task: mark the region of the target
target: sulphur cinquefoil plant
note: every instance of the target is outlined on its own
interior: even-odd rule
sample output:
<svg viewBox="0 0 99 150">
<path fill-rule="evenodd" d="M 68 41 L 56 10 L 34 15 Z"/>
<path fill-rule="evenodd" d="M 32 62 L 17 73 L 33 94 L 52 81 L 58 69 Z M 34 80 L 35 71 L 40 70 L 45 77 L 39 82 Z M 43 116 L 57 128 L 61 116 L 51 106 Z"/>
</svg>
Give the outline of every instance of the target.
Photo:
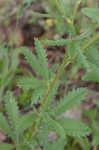
<svg viewBox="0 0 99 150">
<path fill-rule="evenodd" d="M 61 66 L 56 74 L 55 73 L 52 69 L 48 69 L 48 64 L 45 50 L 38 39 L 35 39 L 35 47 L 37 51 L 37 52 L 38 59 L 34 56 L 30 50 L 25 47 L 21 48 L 22 53 L 24 54 L 26 59 L 29 61 L 30 65 L 34 67 L 35 71 L 42 77 L 42 80 L 35 78 L 37 77 L 31 76 L 25 76 L 21 79 L 19 80 L 18 84 L 21 88 L 34 91 L 31 100 L 32 106 L 37 103 L 37 100 L 41 99 L 41 104 L 39 109 L 37 110 L 34 109 L 33 112 L 30 112 L 25 115 L 20 114 L 17 103 L 16 102 L 11 92 L 7 92 L 5 100 L 5 106 L 6 112 L 8 116 L 8 122 L 5 118 L 1 112 L 0 115 L 0 126 L 5 132 L 12 140 L 13 144 L 2 143 L 0 144 L 0 148 L 5 149 L 12 149 L 14 146 L 17 150 L 26 149 L 31 149 L 31 150 L 36 146 L 41 147 L 42 145 L 44 149 L 57 149 L 55 148 L 63 149 L 67 142 L 66 137 L 68 136 L 72 136 L 83 137 L 89 135 L 91 131 L 89 127 L 86 124 L 79 120 L 67 118 L 62 117 L 62 114 L 72 107 L 80 103 L 85 97 L 88 91 L 84 88 L 73 89 L 72 91 L 62 97 L 58 103 L 52 108 L 52 103 L 57 92 L 59 84 L 58 84 L 57 80 L 60 76 L 64 67 L 71 61 L 66 57 L 65 58 Z M 49 139 L 49 135 L 52 131 L 57 134 L 56 139 L 52 141 Z"/>
<path fill-rule="evenodd" d="M 87 95 L 87 88 L 80 88 L 74 89 L 66 94 L 62 97 L 60 99 L 55 105 L 52 105 L 59 88 L 59 80 L 64 70 L 70 63 L 74 65 L 82 66 L 89 72 L 82 78 L 88 80 L 94 80 L 99 82 L 98 74 L 99 70 L 98 68 L 99 64 L 97 60 L 99 59 L 99 53 L 97 50 L 97 39 L 99 39 L 99 34 L 95 31 L 99 24 L 98 25 L 99 20 L 98 16 L 99 8 L 83 8 L 82 11 L 83 14 L 92 19 L 92 21 L 89 25 L 88 31 L 85 31 L 85 33 L 77 36 L 76 28 L 74 22 L 75 17 L 77 13 L 77 10 L 82 0 L 77 0 L 72 14 L 71 16 L 66 14 L 65 4 L 63 0 L 54 0 L 54 4 L 53 4 L 57 11 L 54 14 L 53 12 L 45 14 L 41 14 L 36 12 L 32 12 L 32 14 L 38 17 L 53 18 L 64 20 L 68 24 L 70 37 L 68 39 L 64 39 L 48 40 L 48 39 L 41 41 L 36 38 L 34 42 L 37 55 L 36 57 L 27 47 L 21 47 L 20 51 L 25 57 L 31 66 L 39 76 L 38 78 L 30 74 L 25 76 L 21 77 L 18 82 L 18 86 L 24 90 L 32 91 L 31 101 L 32 111 L 25 114 L 22 114 L 19 110 L 18 105 L 11 91 L 7 92 L 5 99 L 5 107 L 7 118 L 7 120 L 1 112 L 0 115 L 0 126 L 11 140 L 12 140 L 12 144 L 4 143 L 0 143 L 0 149 L 5 150 L 10 150 L 14 149 L 19 150 L 34 150 L 36 146 L 45 150 L 64 150 L 68 140 L 68 136 L 73 137 L 77 137 L 79 138 L 88 136 L 92 132 L 88 125 L 80 120 L 63 117 L 63 114 L 68 110 L 78 104 L 83 100 L 84 100 Z M 66 45 L 67 47 L 62 64 L 59 66 L 55 65 L 49 69 L 48 67 L 48 63 L 46 51 L 42 45 L 42 43 L 54 46 L 62 46 Z M 56 136 L 53 140 L 49 137 L 52 132 Z M 34 104 L 38 103 L 40 100 L 40 106 L 37 110 Z"/>
</svg>

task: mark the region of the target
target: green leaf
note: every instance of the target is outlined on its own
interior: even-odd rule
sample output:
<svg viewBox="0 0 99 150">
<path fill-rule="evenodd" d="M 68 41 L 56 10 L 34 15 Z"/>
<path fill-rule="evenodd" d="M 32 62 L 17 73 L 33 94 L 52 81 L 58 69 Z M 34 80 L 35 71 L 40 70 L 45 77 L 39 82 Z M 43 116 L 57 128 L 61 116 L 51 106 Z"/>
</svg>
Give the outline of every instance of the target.
<svg viewBox="0 0 99 150">
<path fill-rule="evenodd" d="M 20 87 L 26 89 L 35 89 L 40 88 L 45 86 L 43 81 L 39 80 L 34 77 L 32 77 L 26 76 L 28 77 L 23 77 L 23 78 L 19 80 L 18 85 Z"/>
<path fill-rule="evenodd" d="M 64 128 L 65 132 L 66 135 L 73 136 L 86 136 L 90 134 L 91 133 L 91 129 L 84 123 L 82 121 L 68 118 L 63 118 L 59 120 L 58 119 L 59 124 Z"/>
<path fill-rule="evenodd" d="M 92 144 L 96 146 L 98 146 L 99 144 L 99 129 L 95 132 L 94 132 Z"/>
<path fill-rule="evenodd" d="M 5 105 L 8 117 L 10 124 L 14 130 L 16 134 L 18 131 L 18 127 L 19 113 L 18 107 L 16 102 L 15 99 L 10 91 L 8 91 L 6 95 L 6 100 Z"/>
<path fill-rule="evenodd" d="M 20 49 L 22 53 L 23 53 L 25 57 L 28 61 L 34 70 L 40 75 L 42 75 L 41 72 L 41 67 L 38 61 L 37 60 L 37 59 L 34 55 L 29 49 L 25 47 L 21 47 Z"/>
<path fill-rule="evenodd" d="M 64 16 L 71 16 L 72 14 L 70 6 L 71 1 L 70 3 L 68 0 L 66 1 L 62 0 L 58 0 L 59 2 L 59 4 L 61 8 L 64 13 Z"/>
<path fill-rule="evenodd" d="M 12 64 L 11 62 L 10 70 L 14 72 L 15 71 L 16 71 L 17 66 L 18 68 L 19 60 L 17 51 L 14 51 L 11 56 Z"/>
<path fill-rule="evenodd" d="M 61 114 L 74 106 L 80 103 L 80 101 L 82 101 L 85 97 L 87 93 L 85 88 L 80 88 L 76 89 L 73 89 L 70 93 L 69 91 L 68 95 L 65 95 L 56 105 L 51 113 L 53 116 L 56 116 Z"/>
<path fill-rule="evenodd" d="M 97 67 L 99 67 L 99 52 L 95 47 L 94 45 L 86 49 L 85 54 L 86 55 L 89 62 Z"/>
<path fill-rule="evenodd" d="M 45 50 L 38 39 L 36 37 L 35 39 L 35 46 L 38 56 L 40 63 L 42 68 L 41 69 L 42 75 L 45 80 L 49 80 L 49 75 L 48 66 L 48 62 L 46 52 Z"/>
<path fill-rule="evenodd" d="M 0 150 L 13 150 L 14 146 L 15 145 L 4 143 L 0 143 Z"/>
<path fill-rule="evenodd" d="M 80 63 L 87 69 L 91 68 L 90 67 L 90 66 L 86 57 L 83 53 L 83 52 L 78 46 L 76 49 L 78 53 L 78 57 L 79 63 Z"/>
<path fill-rule="evenodd" d="M 93 121 L 92 124 L 93 132 L 93 136 L 92 145 L 98 146 L 99 144 L 99 125 L 98 121 L 94 120 L 91 121 Z"/>
<path fill-rule="evenodd" d="M 30 112 L 22 116 L 19 120 L 19 133 L 21 133 L 26 129 L 32 126 L 33 123 L 36 118 L 36 113 L 32 112 Z"/>
<path fill-rule="evenodd" d="M 83 80 L 92 80 L 98 82 L 99 82 L 99 69 L 95 67 L 94 66 L 92 71 L 87 73 L 83 76 Z"/>
<path fill-rule="evenodd" d="M 41 99 L 44 94 L 45 94 L 46 88 L 38 88 L 40 89 L 36 89 L 33 93 L 31 99 L 31 106 L 32 106 L 37 103 L 38 100 Z"/>
<path fill-rule="evenodd" d="M 84 14 L 93 20 L 94 20 L 98 22 L 99 22 L 99 8 L 83 8 L 82 11 Z"/>
<path fill-rule="evenodd" d="M 63 46 L 69 43 L 70 43 L 71 40 L 66 39 L 68 40 L 64 39 L 59 39 L 55 40 L 47 40 L 41 41 L 44 43 L 48 45 L 55 46 Z"/>
<path fill-rule="evenodd" d="M 0 114 L 0 128 L 2 128 L 7 135 L 10 136 L 11 135 L 11 131 L 9 126 L 5 118 L 1 112 Z"/>
</svg>

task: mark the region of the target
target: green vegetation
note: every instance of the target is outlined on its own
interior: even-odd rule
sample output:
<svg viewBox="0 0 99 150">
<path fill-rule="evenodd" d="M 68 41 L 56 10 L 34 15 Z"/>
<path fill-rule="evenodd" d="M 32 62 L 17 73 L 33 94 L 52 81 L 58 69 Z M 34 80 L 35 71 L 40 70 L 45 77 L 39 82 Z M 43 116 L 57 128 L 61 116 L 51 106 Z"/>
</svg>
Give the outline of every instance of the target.
<svg viewBox="0 0 99 150">
<path fill-rule="evenodd" d="M 94 150 L 98 150 L 99 140 L 99 102 L 93 99 L 93 103 L 95 106 L 95 108 L 85 110 L 80 106 L 81 102 L 87 98 L 91 91 L 87 88 L 84 87 L 74 88 L 70 91 L 67 90 L 68 86 L 68 80 L 71 80 L 76 77 L 78 69 L 82 68 L 85 72 L 82 78 L 82 81 L 93 81 L 97 83 L 99 82 L 99 32 L 97 29 L 99 28 L 99 9 L 96 0 L 94 0 L 94 4 L 93 8 L 83 7 L 89 4 L 85 1 L 79 0 L 74 1 L 72 0 L 68 1 L 60 0 L 52 0 L 48 1 L 45 1 L 46 7 L 46 13 L 41 13 L 30 10 L 31 17 L 30 22 L 35 22 L 42 18 L 49 20 L 55 21 L 54 27 L 55 31 L 56 36 L 51 40 L 44 37 L 41 39 L 34 37 L 34 44 L 36 55 L 30 51 L 29 47 L 23 46 L 15 48 L 16 36 L 14 37 L 13 41 L 9 41 L 6 46 L 5 42 L 1 42 L 0 47 L 0 116 L 0 127 L 9 138 L 12 142 L 4 142 L 0 143 L 0 149 L 3 150 L 34 150 L 37 148 L 41 148 L 45 150 L 91 150 L 91 148 Z M 47 54 L 45 46 L 65 46 L 65 52 L 63 61 L 53 64 L 53 66 L 49 68 Z M 17 10 L 17 18 L 15 30 L 13 35 L 16 35 L 20 19 L 24 14 L 24 12 L 36 1 L 30 0 L 26 2 L 22 0 Z M 64 117 L 64 113 L 68 112 L 71 109 L 77 105 L 82 111 L 84 119 L 80 119 L 68 117 Z M 22 55 L 37 75 L 37 76 L 32 73 L 19 68 L 20 58 L 19 60 L 19 55 Z M 56 96 L 59 92 L 60 86 L 60 81 L 64 82 L 66 91 L 59 95 L 59 100 L 54 104 Z M 22 90 L 18 96 L 14 96 L 13 89 L 14 85 L 15 86 Z M 44 23 L 44 28 L 50 30 L 50 27 L 45 24 L 44 20 L 39 20 Z M 51 132 L 55 135 L 55 139 L 52 140 L 50 137 Z M 67 38 L 62 38 L 65 33 L 69 34 Z M 71 66 L 69 77 L 68 76 L 68 67 Z M 38 108 L 34 107 L 39 103 L 41 104 Z M 88 22 L 83 19 L 89 18 Z M 83 33 L 81 33 L 81 29 L 84 29 Z"/>
</svg>

